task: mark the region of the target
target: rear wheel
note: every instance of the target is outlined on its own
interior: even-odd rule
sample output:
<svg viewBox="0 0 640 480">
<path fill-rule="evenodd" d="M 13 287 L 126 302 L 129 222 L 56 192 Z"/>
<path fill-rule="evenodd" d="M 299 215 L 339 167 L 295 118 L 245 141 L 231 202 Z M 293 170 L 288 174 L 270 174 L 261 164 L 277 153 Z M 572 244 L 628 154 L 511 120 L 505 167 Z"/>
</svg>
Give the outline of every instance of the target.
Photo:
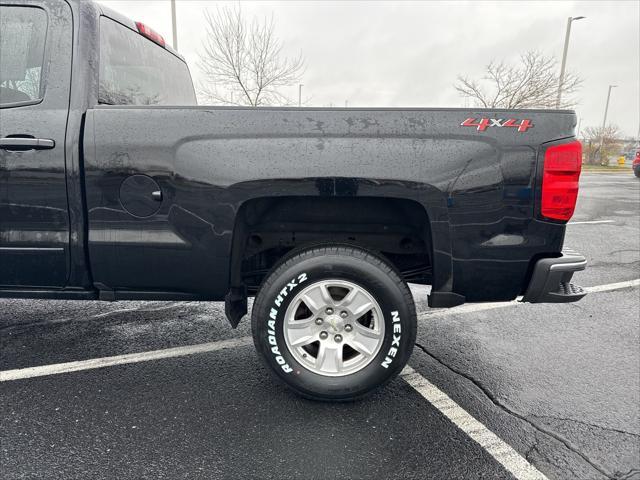
<svg viewBox="0 0 640 480">
<path fill-rule="evenodd" d="M 254 342 L 264 361 L 274 374 L 296 392 L 310 398 L 328 400 L 349 400 L 360 397 L 391 380 L 406 364 L 414 345 L 416 330 L 416 317 L 414 304 L 410 291 L 395 269 L 383 258 L 358 248 L 347 246 L 329 246 L 308 249 L 286 259 L 269 274 L 256 298 L 252 314 L 252 326 Z"/>
</svg>

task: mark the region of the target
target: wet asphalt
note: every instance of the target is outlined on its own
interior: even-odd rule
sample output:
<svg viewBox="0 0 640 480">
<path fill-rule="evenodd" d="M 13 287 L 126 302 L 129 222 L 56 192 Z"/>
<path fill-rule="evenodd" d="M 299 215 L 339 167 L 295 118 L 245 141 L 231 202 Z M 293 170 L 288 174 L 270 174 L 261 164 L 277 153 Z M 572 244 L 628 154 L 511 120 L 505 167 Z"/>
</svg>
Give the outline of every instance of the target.
<svg viewBox="0 0 640 480">
<path fill-rule="evenodd" d="M 128 478 L 302 479 L 365 478 L 441 479 L 514 478 L 511 474 L 400 378 L 361 402 L 335 405 L 302 400 L 271 379 L 250 345 L 208 353 L 0 383 L 0 477 L 9 479 Z M 590 294 L 579 303 L 562 305 L 513 305 L 482 311 L 428 310 L 424 287 L 412 288 L 420 315 L 417 344 L 410 365 L 501 438 L 550 479 L 640 479 L 640 290 L 636 287 Z M 96 302 L 0 300 L 0 371 L 196 344 L 250 335 L 249 322 L 245 320 L 236 331 L 227 326 L 222 304 L 187 302 Z M 584 287 L 640 279 L 640 182 L 630 174 L 584 174 L 574 222 L 610 220 L 599 224 L 576 223 L 567 228 L 566 245 L 586 255 L 590 267 L 573 278 Z"/>
</svg>

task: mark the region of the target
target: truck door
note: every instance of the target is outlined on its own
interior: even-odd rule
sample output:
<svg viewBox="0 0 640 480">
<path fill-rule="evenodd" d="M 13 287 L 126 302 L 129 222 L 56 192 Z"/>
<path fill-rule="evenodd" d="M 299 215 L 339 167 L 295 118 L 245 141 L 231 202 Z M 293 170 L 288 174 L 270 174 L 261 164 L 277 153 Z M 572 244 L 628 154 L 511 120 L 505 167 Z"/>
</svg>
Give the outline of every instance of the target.
<svg viewBox="0 0 640 480">
<path fill-rule="evenodd" d="M 27 5 L 3 1 L 0 13 L 0 286 L 35 287 L 63 287 L 68 276 L 69 264 L 69 222 L 65 174 L 65 134 L 69 104 L 72 40 L 72 16 L 70 7 L 66 3 L 50 1 L 31 2 Z"/>
<path fill-rule="evenodd" d="M 123 23 L 105 15 L 100 18 L 100 51 L 98 105 L 87 112 L 84 134 L 84 172 L 88 225 L 88 243 L 92 277 L 95 285 L 107 295 L 109 290 L 117 291 L 117 298 L 135 297 L 154 298 L 150 292 L 160 292 L 160 298 L 166 298 L 166 292 L 200 293 L 211 288 L 211 272 L 218 272 L 215 249 L 211 248 L 219 234 L 210 222 L 193 213 L 194 196 L 196 205 L 206 202 L 198 197 L 199 188 L 183 190 L 184 180 L 175 176 L 175 159 L 180 140 L 191 135 L 193 128 L 184 122 L 184 116 L 171 116 L 171 112 L 182 112 L 180 108 L 156 108 L 156 106 L 196 105 L 195 94 L 186 63 L 156 38 L 149 38 L 149 29 L 121 19 Z M 226 278 L 224 271 L 219 273 L 219 278 Z"/>
</svg>

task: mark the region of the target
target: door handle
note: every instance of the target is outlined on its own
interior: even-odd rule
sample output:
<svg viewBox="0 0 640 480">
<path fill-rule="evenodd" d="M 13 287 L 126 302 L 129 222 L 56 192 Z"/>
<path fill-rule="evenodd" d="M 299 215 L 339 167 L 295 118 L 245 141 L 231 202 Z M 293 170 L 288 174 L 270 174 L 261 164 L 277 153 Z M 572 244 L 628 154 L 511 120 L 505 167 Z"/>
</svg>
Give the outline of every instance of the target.
<svg viewBox="0 0 640 480">
<path fill-rule="evenodd" d="M 19 151 L 36 149 L 35 150 L 51 149 L 55 147 L 55 141 L 51 139 L 47 139 L 27 137 L 5 137 L 0 139 L 0 149 Z"/>
<path fill-rule="evenodd" d="M 152 199 L 158 201 L 162 201 L 162 191 L 158 190 L 157 191 L 153 191 L 151 194 Z"/>
</svg>

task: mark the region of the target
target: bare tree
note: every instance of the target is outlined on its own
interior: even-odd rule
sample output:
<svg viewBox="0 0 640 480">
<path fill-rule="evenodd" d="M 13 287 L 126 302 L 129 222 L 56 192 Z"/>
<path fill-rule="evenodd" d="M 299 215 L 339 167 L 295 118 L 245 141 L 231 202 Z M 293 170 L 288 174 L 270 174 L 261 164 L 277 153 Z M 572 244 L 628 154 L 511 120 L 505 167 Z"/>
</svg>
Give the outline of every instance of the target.
<svg viewBox="0 0 640 480">
<path fill-rule="evenodd" d="M 553 57 L 547 57 L 536 51 L 530 51 L 520 56 L 520 63 L 516 65 L 508 65 L 504 61 L 498 62 L 493 61 L 487 65 L 485 76 L 478 80 L 458 75 L 458 81 L 455 85 L 456 90 L 464 97 L 472 99 L 476 105 L 486 108 L 506 108 L 510 109 L 531 108 L 556 108 L 556 104 L 559 81 L 557 62 Z M 560 108 L 573 108 L 577 102 L 572 96 L 579 90 L 582 81 L 578 76 L 566 72 L 562 87 L 562 102 Z"/>
<path fill-rule="evenodd" d="M 273 17 L 247 22 L 239 6 L 235 8 L 224 7 L 212 13 L 206 10 L 205 15 L 207 36 L 203 43 L 203 48 L 198 65 L 206 80 L 200 87 L 200 96 L 207 101 L 224 104 L 258 106 L 265 105 L 280 105 L 293 103 L 281 91 L 282 87 L 294 85 L 300 81 L 304 68 L 304 60 L 301 54 L 294 58 L 288 58 L 283 55 L 281 42 L 275 37 L 275 25 Z"/>
<path fill-rule="evenodd" d="M 607 164 L 610 156 L 622 151 L 623 142 L 620 138 L 620 133 L 619 128 L 615 125 L 609 125 L 604 128 L 600 127 L 588 127 L 584 129 L 583 152 L 585 159 L 585 163 L 590 164 Z"/>
</svg>

